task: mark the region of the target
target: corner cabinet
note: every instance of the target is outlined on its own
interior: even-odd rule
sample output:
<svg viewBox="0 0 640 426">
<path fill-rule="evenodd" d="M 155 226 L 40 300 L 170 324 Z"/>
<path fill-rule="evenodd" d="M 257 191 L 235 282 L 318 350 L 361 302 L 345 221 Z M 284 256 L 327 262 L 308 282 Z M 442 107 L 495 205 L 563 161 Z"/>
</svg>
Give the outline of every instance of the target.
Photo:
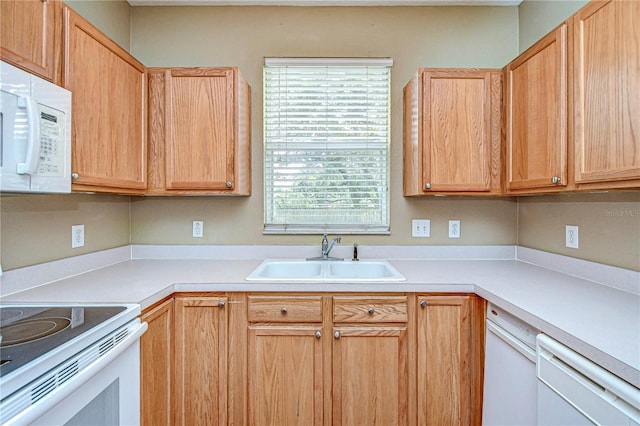
<svg viewBox="0 0 640 426">
<path fill-rule="evenodd" d="M 1 0 L 0 5 L 0 59 L 38 75 L 59 85 L 60 75 L 60 64 L 62 40 L 62 2 L 58 0 L 35 1 L 15 0 Z"/>
<path fill-rule="evenodd" d="M 573 32 L 574 102 L 575 182 L 579 189 L 640 188 L 640 32 L 637 21 L 640 16 L 640 2 L 612 0 L 589 3 L 574 15 L 571 21 Z"/>
<path fill-rule="evenodd" d="M 65 6 L 64 13 L 64 60 L 63 86 L 73 92 L 72 103 L 73 110 L 72 121 L 72 190 L 77 191 L 87 191 L 142 194 L 146 189 L 146 70 L 141 63 L 74 11 Z"/>
<path fill-rule="evenodd" d="M 501 170 L 501 114 L 502 78 L 500 70 L 482 69 L 420 69 L 404 88 L 404 196 L 441 194 L 472 195 L 498 195 L 502 193 Z"/>
<path fill-rule="evenodd" d="M 536 193 L 562 190 L 567 184 L 567 24 L 562 24 L 505 67 L 506 141 L 507 152 L 506 165 L 506 184 L 508 193 Z"/>
<path fill-rule="evenodd" d="M 472 295 L 418 295 L 417 328 L 418 425 L 480 425 L 482 418 L 482 399 L 484 356 L 484 300 Z"/>
<path fill-rule="evenodd" d="M 228 318 L 227 297 L 214 295 L 196 296 L 189 295 L 175 297 L 175 349 L 174 424 L 187 426 L 201 424 L 212 425 L 227 425 L 227 394 Z"/>
<path fill-rule="evenodd" d="M 250 139 L 250 87 L 236 67 L 221 68 L 149 68 L 149 130 L 150 144 L 149 157 L 148 194 L 168 195 L 195 194 L 250 195 L 251 191 Z"/>
<path fill-rule="evenodd" d="M 147 309 L 141 314 L 141 321 L 148 322 L 148 328 L 141 338 L 140 343 L 141 365 L 141 426 L 173 426 L 173 402 L 174 342 L 174 300 L 172 298 Z"/>
</svg>

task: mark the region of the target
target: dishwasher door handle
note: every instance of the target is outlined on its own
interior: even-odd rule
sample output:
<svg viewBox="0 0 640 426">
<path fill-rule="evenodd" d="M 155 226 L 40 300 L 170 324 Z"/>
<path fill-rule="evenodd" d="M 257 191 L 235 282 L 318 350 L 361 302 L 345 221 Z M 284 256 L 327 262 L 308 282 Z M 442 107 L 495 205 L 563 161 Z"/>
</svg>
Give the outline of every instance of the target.
<svg viewBox="0 0 640 426">
<path fill-rule="evenodd" d="M 538 344 L 537 375 L 539 380 L 572 405 L 596 424 L 628 424 L 629 418 L 640 424 L 640 389 L 636 388 L 565 346 L 542 334 L 537 337 Z"/>
</svg>

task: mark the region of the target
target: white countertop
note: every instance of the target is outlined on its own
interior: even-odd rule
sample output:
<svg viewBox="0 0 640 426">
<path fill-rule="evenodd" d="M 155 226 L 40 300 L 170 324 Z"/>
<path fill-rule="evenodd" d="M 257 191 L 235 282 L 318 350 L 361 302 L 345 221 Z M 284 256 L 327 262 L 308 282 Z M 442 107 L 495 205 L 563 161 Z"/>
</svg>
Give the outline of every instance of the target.
<svg viewBox="0 0 640 426">
<path fill-rule="evenodd" d="M 245 278 L 263 259 L 135 259 L 122 261 L 116 256 L 110 265 L 42 285 L 3 296 L 1 303 L 26 302 L 106 302 L 139 303 L 143 309 L 176 291 L 233 291 L 386 292 L 473 292 L 510 312 L 636 386 L 640 388 L 640 296 L 635 285 L 640 273 L 519 248 L 518 261 L 508 255 L 488 256 L 480 260 L 419 259 L 389 261 L 408 281 L 399 283 L 375 283 L 351 284 L 329 283 L 282 284 L 246 282 Z M 572 267 L 579 273 L 612 279 L 608 285 L 570 275 Z M 3 278 L 9 287 L 24 271 L 8 271 Z M 546 268 L 530 263 L 531 259 L 544 261 Z M 39 267 L 37 273 L 46 275 L 46 267 Z M 88 258 L 89 265 L 94 258 Z M 475 255 L 468 257 L 483 258 Z"/>
</svg>

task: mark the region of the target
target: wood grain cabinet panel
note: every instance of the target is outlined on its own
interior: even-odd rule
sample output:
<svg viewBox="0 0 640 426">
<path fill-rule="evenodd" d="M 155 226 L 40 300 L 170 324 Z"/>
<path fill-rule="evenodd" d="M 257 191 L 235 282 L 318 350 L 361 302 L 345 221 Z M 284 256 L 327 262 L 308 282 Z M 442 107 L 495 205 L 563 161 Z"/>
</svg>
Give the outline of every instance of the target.
<svg viewBox="0 0 640 426">
<path fill-rule="evenodd" d="M 387 322 L 392 323 L 405 323 L 408 321 L 407 304 L 407 296 L 334 296 L 334 314 L 333 319 L 335 323 L 342 323 L 346 322 L 361 323 Z"/>
<path fill-rule="evenodd" d="M 72 172 L 78 176 L 73 182 L 72 189 L 102 192 L 131 193 L 143 193 L 146 188 L 146 70 L 141 63 L 70 8 L 64 7 L 64 50 L 65 60 L 63 78 L 64 86 L 73 92 L 72 103 L 73 110 L 72 123 Z"/>
<path fill-rule="evenodd" d="M 227 389 L 228 317 L 227 298 L 223 296 L 181 296 L 175 298 L 175 413 L 174 424 L 187 426 L 196 425 L 227 425 Z"/>
<path fill-rule="evenodd" d="M 153 68 L 149 70 L 149 91 L 150 113 L 149 121 L 150 143 L 149 168 L 149 193 L 164 194 L 205 194 L 250 195 L 250 88 L 236 67 L 221 68 Z"/>
<path fill-rule="evenodd" d="M 408 335 L 406 325 L 387 326 L 383 325 L 362 325 L 349 326 L 334 326 L 333 361 L 333 397 L 332 401 L 333 417 L 332 425 L 405 425 L 409 424 L 408 411 Z"/>
<path fill-rule="evenodd" d="M 321 296 L 254 296 L 252 295 L 248 297 L 248 320 L 251 322 L 286 322 L 311 323 L 322 322 L 322 300 Z"/>
<path fill-rule="evenodd" d="M 535 44 L 505 67 L 507 172 L 506 181 L 508 191 L 514 193 L 557 191 L 567 186 L 567 24 L 562 25 Z"/>
<path fill-rule="evenodd" d="M 62 38 L 62 3 L 58 0 L 1 0 L 0 5 L 0 59 L 38 75 L 57 84 L 60 84 L 60 65 Z"/>
<path fill-rule="evenodd" d="M 640 187 L 640 30 L 637 25 L 640 14 L 640 1 L 593 1 L 575 14 L 571 21 L 573 28 L 574 93 L 575 177 L 575 182 L 582 188 L 609 188 Z"/>
<path fill-rule="evenodd" d="M 480 298 L 473 296 L 456 295 L 446 296 L 424 295 L 418 297 L 417 329 L 418 425 L 481 425 L 482 410 L 482 389 L 484 357 L 484 302 Z"/>
<path fill-rule="evenodd" d="M 144 311 L 141 316 L 141 320 L 148 323 L 148 329 L 140 339 L 141 362 L 141 426 L 173 426 L 173 391 L 172 387 L 173 379 L 172 375 L 174 370 L 173 364 L 174 342 L 173 334 L 174 316 L 173 299 L 169 299 Z"/>
<path fill-rule="evenodd" d="M 404 196 L 448 193 L 476 195 L 501 194 L 501 74 L 499 70 L 463 69 L 420 69 L 404 89 Z"/>
<path fill-rule="evenodd" d="M 249 392 L 248 407 L 249 425 L 254 426 L 282 425 L 319 426 L 323 425 L 323 391 L 324 387 L 323 352 L 321 325 L 290 325 L 270 326 L 250 325 L 249 330 L 248 361 Z"/>
</svg>

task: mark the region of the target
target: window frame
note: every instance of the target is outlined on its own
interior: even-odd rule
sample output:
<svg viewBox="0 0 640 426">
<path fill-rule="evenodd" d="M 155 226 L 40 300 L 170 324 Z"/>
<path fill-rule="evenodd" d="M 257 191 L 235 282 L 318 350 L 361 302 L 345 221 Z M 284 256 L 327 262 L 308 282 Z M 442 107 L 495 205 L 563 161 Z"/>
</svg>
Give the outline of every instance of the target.
<svg viewBox="0 0 640 426">
<path fill-rule="evenodd" d="M 263 169 L 264 195 L 263 218 L 263 234 L 320 234 L 324 233 L 343 234 L 390 234 L 390 218 L 391 142 L 391 69 L 394 61 L 390 58 L 279 58 L 269 57 L 264 59 L 263 78 Z M 275 66 L 306 67 L 373 67 L 388 68 L 386 80 L 386 133 L 384 147 L 386 151 L 384 156 L 386 176 L 384 178 L 384 206 L 379 214 L 380 222 L 372 223 L 277 223 L 268 221 L 269 215 L 268 209 L 276 208 L 269 205 L 270 201 L 268 186 L 273 184 L 272 180 L 268 178 L 268 168 L 272 166 L 268 163 L 267 108 L 267 68 Z M 382 183 L 382 178 L 376 182 Z"/>
</svg>

